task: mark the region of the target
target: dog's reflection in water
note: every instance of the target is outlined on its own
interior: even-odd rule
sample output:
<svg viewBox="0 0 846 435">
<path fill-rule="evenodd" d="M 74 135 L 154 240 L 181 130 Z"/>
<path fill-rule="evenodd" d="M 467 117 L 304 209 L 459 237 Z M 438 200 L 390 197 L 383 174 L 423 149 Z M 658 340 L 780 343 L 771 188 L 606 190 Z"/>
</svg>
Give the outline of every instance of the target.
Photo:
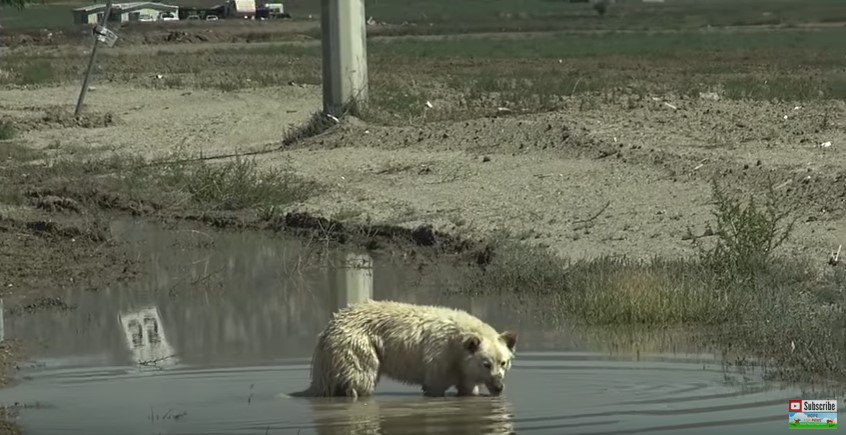
<svg viewBox="0 0 846 435">
<path fill-rule="evenodd" d="M 417 396 L 388 396 L 365 397 L 357 400 L 341 399 L 312 399 L 316 430 L 321 435 L 358 435 L 371 434 L 394 435 L 429 434 L 454 434 L 458 435 L 507 434 L 514 433 L 511 408 L 504 397 L 450 397 L 435 399 L 427 399 Z"/>
</svg>

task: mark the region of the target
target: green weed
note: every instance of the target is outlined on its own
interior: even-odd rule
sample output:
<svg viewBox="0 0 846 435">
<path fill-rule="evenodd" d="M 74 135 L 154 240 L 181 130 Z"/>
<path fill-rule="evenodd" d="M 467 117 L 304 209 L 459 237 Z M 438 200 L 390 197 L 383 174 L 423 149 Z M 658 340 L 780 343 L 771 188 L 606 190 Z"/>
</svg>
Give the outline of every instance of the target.
<svg viewBox="0 0 846 435">
<path fill-rule="evenodd" d="M 20 85 L 35 85 L 51 83 L 57 79 L 57 75 L 52 64 L 49 60 L 35 60 L 25 63 L 17 69 L 14 82 Z"/>
<path fill-rule="evenodd" d="M 3 120 L 0 120 L 0 140 L 8 140 L 14 138 L 17 134 L 17 130 L 12 122 Z"/>
<path fill-rule="evenodd" d="M 305 123 L 286 132 L 283 139 L 283 145 L 288 146 L 292 145 L 302 140 L 319 135 L 327 130 L 336 124 L 336 122 L 321 112 L 315 112 Z"/>
<path fill-rule="evenodd" d="M 715 204 L 715 226 L 713 230 L 717 242 L 712 246 L 707 248 L 697 241 L 697 246 L 702 264 L 718 276 L 724 278 L 724 282 L 733 284 L 750 282 L 763 273 L 769 272 L 769 265 L 774 259 L 775 250 L 788 239 L 794 227 L 797 218 L 791 216 L 792 210 L 784 207 L 772 188 L 769 189 L 762 204 L 758 203 L 754 195 L 749 195 L 748 200 L 743 202 L 739 197 L 729 195 L 715 180 L 712 185 L 712 193 Z"/>
<path fill-rule="evenodd" d="M 217 164 L 203 162 L 171 165 L 164 171 L 162 183 L 169 187 L 186 191 L 199 204 L 223 210 L 235 210 L 259 207 L 283 205 L 302 200 L 313 194 L 317 187 L 312 184 L 305 182 L 294 175 L 288 170 L 276 168 L 266 169 L 259 168 L 255 160 L 238 157 L 232 160 Z"/>
</svg>

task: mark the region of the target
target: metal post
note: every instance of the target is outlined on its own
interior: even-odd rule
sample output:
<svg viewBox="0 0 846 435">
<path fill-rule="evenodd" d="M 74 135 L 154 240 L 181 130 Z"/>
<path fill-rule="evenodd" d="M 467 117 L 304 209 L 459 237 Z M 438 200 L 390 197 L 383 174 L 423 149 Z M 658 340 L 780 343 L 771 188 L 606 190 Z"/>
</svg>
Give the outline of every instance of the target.
<svg viewBox="0 0 846 435">
<path fill-rule="evenodd" d="M 83 83 L 75 110 L 74 116 L 78 116 L 80 112 L 88 89 L 90 77 L 92 72 L 99 43 L 99 39 L 96 34 L 96 30 L 95 28 L 94 43 L 88 65 L 85 75 Z M 102 20 L 99 26 L 101 29 L 106 27 L 109 17 L 112 5 L 112 0 L 107 0 L 105 9 Z"/>
<path fill-rule="evenodd" d="M 365 7 L 364 0 L 322 0 L 321 18 L 323 69 L 323 102 L 325 114 L 340 117 L 350 103 L 365 103 L 368 97 L 368 79 L 367 68 Z"/>
<path fill-rule="evenodd" d="M 4 304 L 2 298 L 0 298 L 0 342 L 5 341 L 5 329 L 4 308 Z"/>
</svg>

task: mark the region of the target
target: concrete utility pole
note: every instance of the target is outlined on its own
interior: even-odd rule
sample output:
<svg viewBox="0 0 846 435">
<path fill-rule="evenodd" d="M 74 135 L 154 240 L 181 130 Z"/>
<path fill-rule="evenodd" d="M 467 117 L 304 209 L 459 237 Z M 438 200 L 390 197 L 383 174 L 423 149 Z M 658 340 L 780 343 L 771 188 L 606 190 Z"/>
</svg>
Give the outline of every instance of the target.
<svg viewBox="0 0 846 435">
<path fill-rule="evenodd" d="M 367 68 L 365 4 L 364 0 L 322 0 L 321 19 L 323 67 L 323 102 L 325 114 L 340 117 L 350 102 L 365 103 L 368 96 L 368 79 Z"/>
</svg>

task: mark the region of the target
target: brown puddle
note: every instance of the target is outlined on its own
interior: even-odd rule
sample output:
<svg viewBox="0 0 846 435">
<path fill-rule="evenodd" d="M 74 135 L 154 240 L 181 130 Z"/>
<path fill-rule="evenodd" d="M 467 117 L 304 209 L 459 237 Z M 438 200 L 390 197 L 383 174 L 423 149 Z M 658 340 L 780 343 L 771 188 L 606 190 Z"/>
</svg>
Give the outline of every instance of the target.
<svg viewBox="0 0 846 435">
<path fill-rule="evenodd" d="M 728 371 L 720 355 L 694 345 L 683 332 L 617 332 L 575 328 L 549 329 L 508 301 L 447 295 L 442 291 L 459 282 L 460 269 L 438 264 L 419 268 L 395 259 L 347 253 L 321 254 L 315 243 L 250 232 L 213 232 L 181 226 L 175 229 L 134 221 L 114 222 L 112 233 L 133 243 L 133 250 L 150 265 L 142 279 L 97 292 L 66 293 L 62 299 L 75 309 L 5 314 L 4 336 L 35 343 L 34 362 L 20 370 L 18 385 L 0 391 L 0 405 L 24 404 L 18 418 L 26 433 L 145 434 L 219 433 L 232 434 L 440 434 L 531 433 L 544 434 L 705 433 L 771 434 L 787 429 L 787 399 L 817 399 L 808 387 L 765 383 L 759 373 Z M 358 400 L 290 398 L 284 394 L 303 389 L 308 385 L 308 361 L 317 335 L 338 307 L 366 297 L 448 305 L 468 310 L 499 328 L 517 328 L 521 335 L 518 354 L 503 397 L 425 399 L 418 388 L 383 380 L 373 398 Z M 351 260 L 357 267 L 341 267 Z"/>
</svg>

